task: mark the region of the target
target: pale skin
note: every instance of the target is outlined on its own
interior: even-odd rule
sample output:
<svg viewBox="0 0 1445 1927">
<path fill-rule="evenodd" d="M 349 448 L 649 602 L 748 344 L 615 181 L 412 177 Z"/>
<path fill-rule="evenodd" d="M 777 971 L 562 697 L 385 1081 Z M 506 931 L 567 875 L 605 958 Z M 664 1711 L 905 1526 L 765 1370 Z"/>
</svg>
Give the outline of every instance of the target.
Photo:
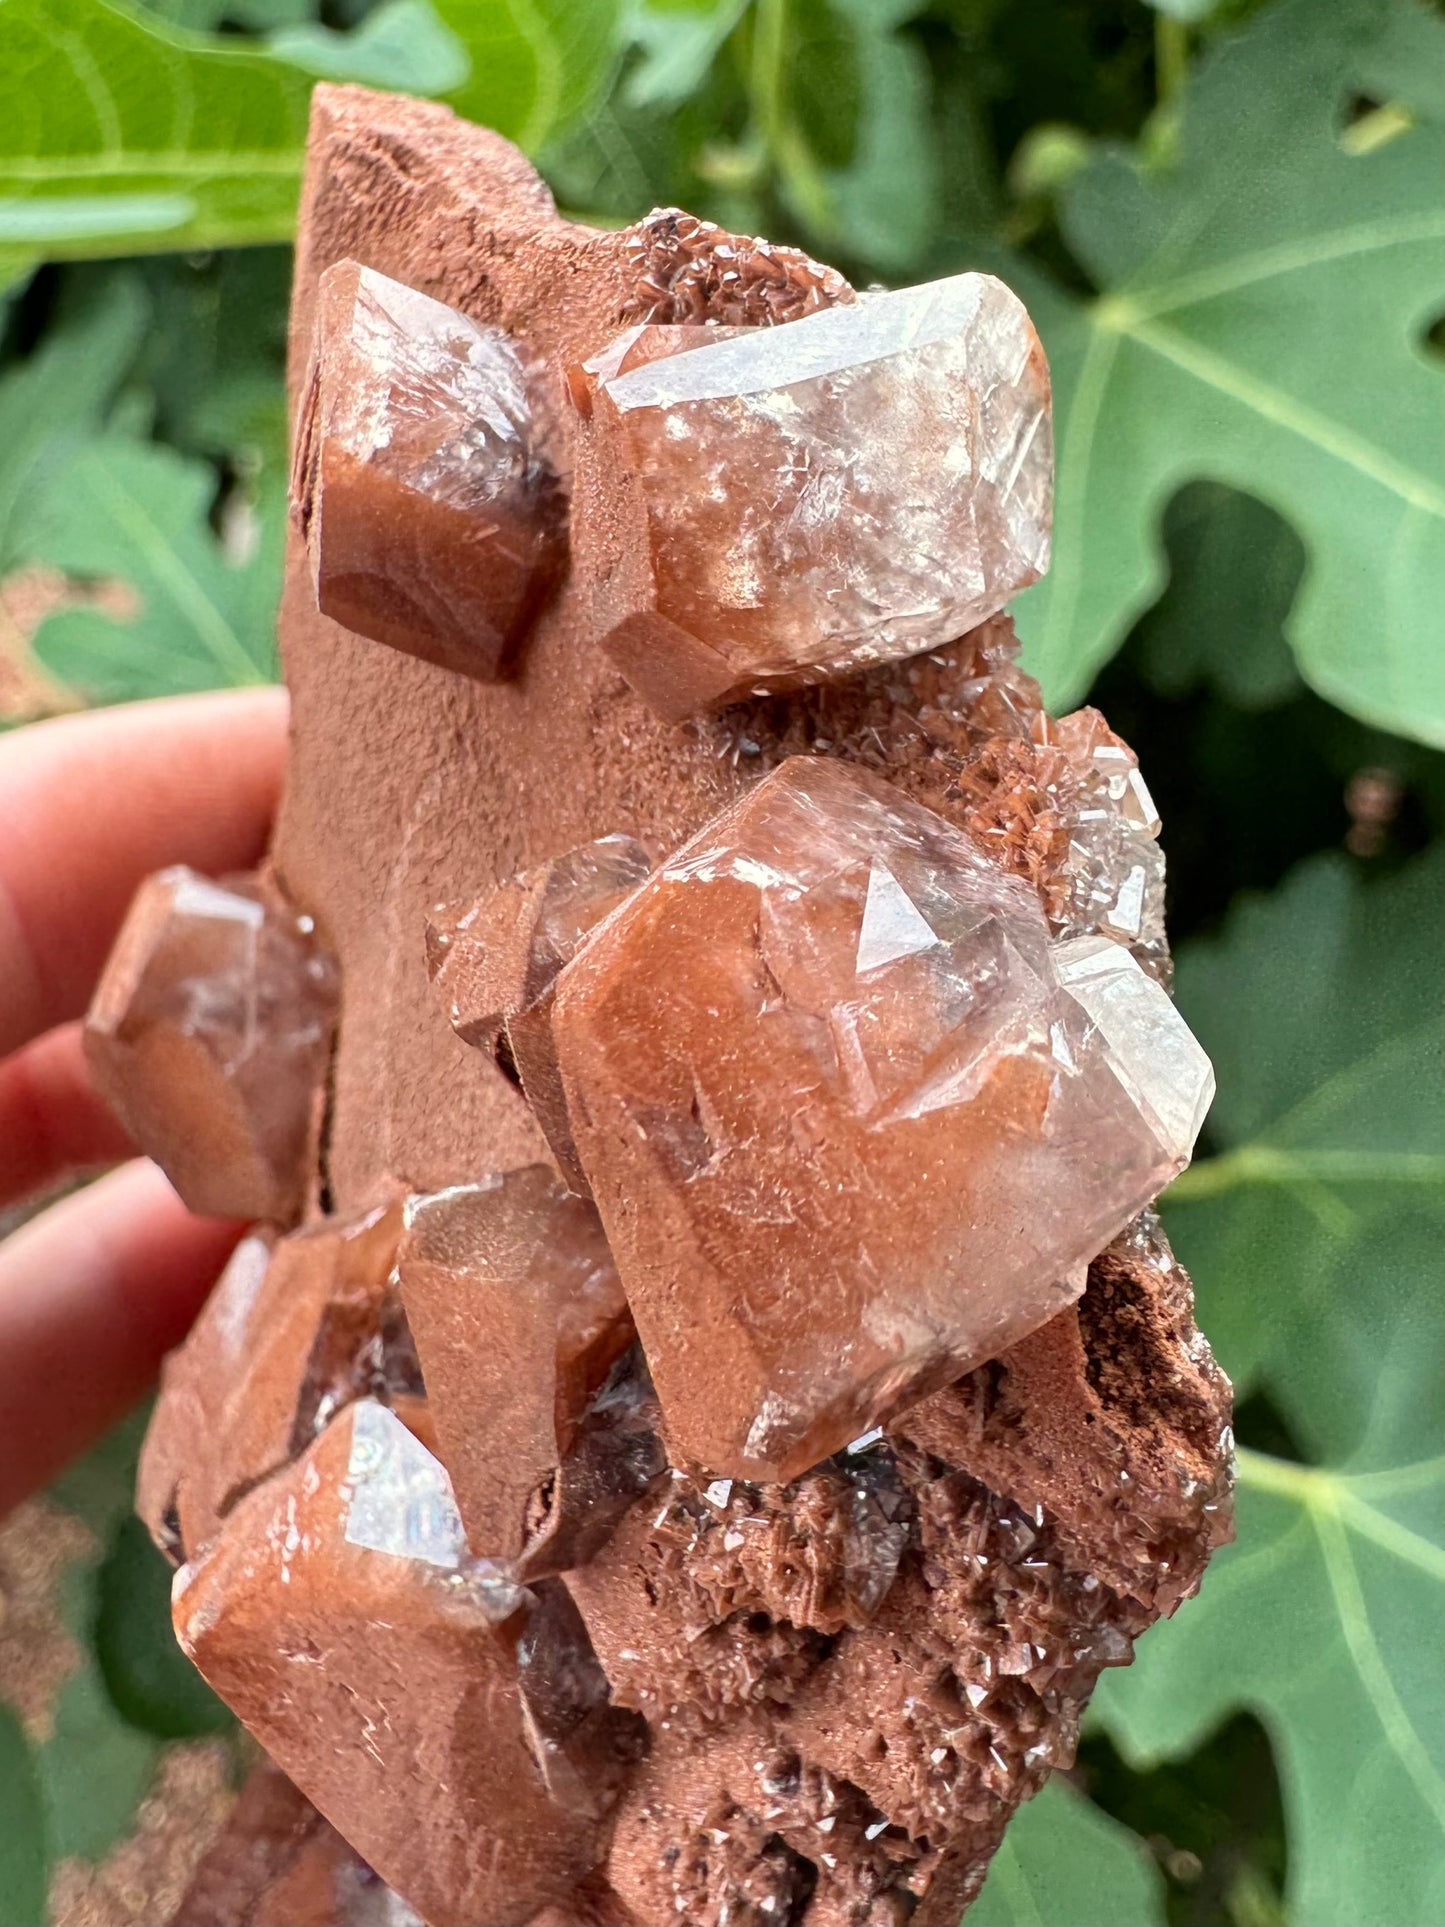
<svg viewBox="0 0 1445 1927">
<path fill-rule="evenodd" d="M 285 767 L 287 703 L 284 691 L 269 689 L 161 701 L 48 721 L 0 738 L 0 1210 L 42 1193 L 77 1173 L 115 1164 L 108 1174 L 36 1216 L 0 1245 L 0 1515 L 47 1480 L 129 1408 L 153 1381 L 162 1356 L 183 1337 L 243 1227 L 191 1217 L 157 1168 L 141 1158 L 90 1087 L 81 1047 L 80 1020 L 135 888 L 152 871 L 180 862 L 212 876 L 252 867 L 264 853 Z"/>
</svg>

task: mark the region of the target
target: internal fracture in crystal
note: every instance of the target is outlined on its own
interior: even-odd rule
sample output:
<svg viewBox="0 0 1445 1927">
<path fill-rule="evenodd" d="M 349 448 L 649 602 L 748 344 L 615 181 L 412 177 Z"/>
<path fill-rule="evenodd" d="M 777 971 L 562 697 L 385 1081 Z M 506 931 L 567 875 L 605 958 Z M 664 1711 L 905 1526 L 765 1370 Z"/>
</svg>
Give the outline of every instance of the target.
<svg viewBox="0 0 1445 1927">
<path fill-rule="evenodd" d="M 672 719 L 761 688 L 793 686 L 945 644 L 991 614 L 1047 568 L 1053 478 L 1048 373 L 1037 338 L 1019 299 L 992 277 L 969 274 L 911 289 L 865 296 L 776 328 L 643 327 L 583 368 L 594 430 L 609 472 L 622 477 L 626 547 L 596 568 L 598 626 L 606 649 L 646 701 Z"/>
<path fill-rule="evenodd" d="M 353 261 L 333 265 L 320 279 L 314 352 L 302 409 L 293 482 L 293 511 L 307 541 L 320 611 L 352 631 L 473 677 L 494 678 L 562 564 L 565 540 L 558 480 L 541 450 L 530 373 L 510 336 Z"/>
<path fill-rule="evenodd" d="M 144 1152 L 161 1166 L 189 1208 L 198 1214 L 291 1223 L 300 1212 L 337 1004 L 336 973 L 309 920 L 248 878 L 212 882 L 185 868 L 160 871 L 141 886 L 95 992 L 85 1026 L 85 1052 L 94 1082 Z"/>
<path fill-rule="evenodd" d="M 571 1194 L 548 1167 L 539 1165 L 483 1179 L 479 1183 L 409 1200 L 396 1271 L 428 1390 L 431 1411 L 473 1548 L 488 1556 L 515 1560 L 527 1545 L 529 1502 L 571 1452 L 589 1408 L 617 1359 L 634 1341 L 632 1322 L 596 1212 L 590 1204 Z"/>
<path fill-rule="evenodd" d="M 1086 1262 L 1184 1165 L 1212 1083 L 1207 1061 L 1167 999 L 1119 944 L 1089 956 L 1053 942 L 1036 892 L 982 856 L 973 841 L 878 780 L 827 759 L 787 761 L 683 846 L 593 935 L 559 977 L 552 1025 L 577 1143 L 646 1350 L 674 1451 L 716 1476 L 791 1479 L 914 1398 L 1014 1343 L 1079 1295 Z"/>
</svg>

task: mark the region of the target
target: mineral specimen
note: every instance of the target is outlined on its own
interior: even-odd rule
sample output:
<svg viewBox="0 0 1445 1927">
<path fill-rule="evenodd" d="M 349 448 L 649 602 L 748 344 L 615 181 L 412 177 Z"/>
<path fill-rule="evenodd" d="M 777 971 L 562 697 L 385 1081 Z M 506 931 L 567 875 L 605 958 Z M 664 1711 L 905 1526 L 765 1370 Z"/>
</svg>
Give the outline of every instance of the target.
<svg viewBox="0 0 1445 1927">
<path fill-rule="evenodd" d="M 298 435 L 293 488 L 294 512 L 308 544 L 321 611 L 352 631 L 470 676 L 492 678 L 560 566 L 564 541 L 556 476 L 540 451 L 526 366 L 510 336 L 350 260 L 328 269 L 319 291 L 316 344 Z"/>
<path fill-rule="evenodd" d="M 944 644 L 991 614 L 1047 568 L 1052 469 L 1048 377 L 1039 344 L 1019 299 L 993 278 L 972 274 L 821 310 L 780 328 L 732 330 L 669 328 L 661 345 L 635 340 L 615 374 L 599 363 L 593 425 L 609 469 L 625 479 L 624 512 L 634 554 L 598 573 L 597 618 L 605 649 L 658 714 L 673 719 L 765 686 L 785 687 Z"/>
<path fill-rule="evenodd" d="M 572 1449 L 584 1416 L 617 1359 L 633 1343 L 633 1324 L 594 1208 L 568 1192 L 549 1167 L 537 1165 L 406 1202 L 406 1226 L 396 1261 L 400 1287 L 424 1373 L 433 1418 L 472 1547 L 490 1557 L 516 1559 L 525 1546 L 528 1502 Z"/>
<path fill-rule="evenodd" d="M 553 1757 L 537 1743 L 535 1706 L 522 1678 L 548 1674 L 549 1727 L 598 1725 L 598 1681 L 586 1642 L 549 1649 L 546 1642 L 578 1637 L 556 1614 L 539 1620 L 537 1597 L 513 1583 L 503 1567 L 470 1557 L 444 1468 L 383 1406 L 362 1400 L 342 1412 L 296 1465 L 243 1500 L 211 1553 L 176 1576 L 175 1609 L 178 1636 L 199 1667 L 323 1814 L 335 1816 L 357 1851 L 425 1916 L 467 1927 L 517 1927 L 599 1858 L 596 1816 L 617 1781 L 612 1762 L 589 1782 L 589 1806 L 559 1804 L 547 1785 Z M 424 1776 L 425 1798 L 405 1795 Z"/>
<path fill-rule="evenodd" d="M 389 1284 L 401 1226 L 400 1205 L 374 1209 L 346 1222 L 323 1222 L 281 1240 L 255 1236 L 243 1240 L 183 1346 L 165 1364 L 163 1393 L 141 1457 L 137 1505 L 161 1548 L 193 1557 L 213 1540 L 226 1513 L 256 1484 L 300 1453 L 342 1404 L 366 1394 L 398 1403 L 408 1415 L 424 1390 L 404 1316 Z"/>
<path fill-rule="evenodd" d="M 719 1476 L 788 1480 L 909 1400 L 1012 1344 L 1079 1295 L 1083 1266 L 1187 1160 L 1213 1084 L 1208 1062 L 1167 999 L 1120 945 L 1051 947 L 1040 901 L 933 814 L 839 762 L 797 758 L 782 765 L 676 854 L 589 941 L 559 979 L 552 1027 L 578 1145 L 652 1369 L 674 1448 Z"/>
<path fill-rule="evenodd" d="M 1016 321 L 1017 381 L 987 387 L 998 328 L 977 330 L 958 384 L 961 462 L 934 394 L 958 335 L 878 356 L 878 322 L 908 308 L 926 335 L 943 311 L 919 294 L 862 299 L 819 263 L 666 210 L 619 234 L 566 223 L 517 151 L 433 105 L 319 86 L 298 236 L 292 391 L 302 432 L 281 641 L 293 715 L 292 763 L 267 875 L 326 932 L 347 992 L 333 1052 L 282 1056 L 260 1095 L 313 1085 L 295 1188 L 305 1235 L 257 1229 L 161 1391 L 141 1501 L 180 1570 L 175 1622 L 211 1680 L 347 1839 L 294 1812 L 274 1880 L 247 1877 L 230 1920 L 528 1922 L 534 1927 L 956 1924 L 1018 1804 L 1068 1761 L 1096 1677 L 1193 1590 L 1229 1523 L 1229 1390 L 1194 1325 L 1190 1287 L 1145 1202 L 1188 1149 L 1208 1077 L 1168 1003 L 1158 828 L 1131 753 L 1094 712 L 1050 720 L 1001 613 L 962 634 L 986 564 L 1021 567 L 1028 495 L 1046 513 L 1046 380 L 1028 329 L 993 283 L 977 283 L 980 317 Z M 502 497 L 534 533 L 561 491 L 495 461 L 512 443 L 472 437 L 465 343 L 426 394 L 413 378 L 437 311 L 410 292 L 388 322 L 360 296 L 383 281 L 440 296 L 504 353 L 573 507 L 570 580 L 516 619 L 517 676 L 484 680 L 514 575 L 451 547 L 450 499 L 406 486 L 443 449 L 445 475 L 509 476 Z M 397 648 L 368 648 L 317 608 L 303 538 L 327 550 L 326 400 L 337 357 L 310 366 L 319 295 L 351 286 L 351 320 L 389 340 L 395 392 L 361 342 L 360 382 L 398 438 L 353 464 L 361 504 L 396 503 L 353 529 L 362 587 L 425 593 L 436 615 L 398 617 Z M 766 378 L 676 403 L 662 484 L 707 534 L 689 591 L 748 618 L 736 663 L 669 613 L 629 436 L 669 412 L 614 403 L 733 358 Z M 630 617 L 651 617 L 673 704 L 742 691 L 676 730 L 636 700 L 596 637 Z M 828 371 L 793 366 L 836 331 L 870 341 Z M 732 565 L 788 562 L 754 602 Z M 165 1117 L 192 1137 L 188 1059 Z M 783 669 L 766 671 L 766 622 L 784 614 Z M 400 1198 L 411 1195 L 399 1280 L 389 1272 Z M 416 661 L 445 632 L 461 675 Z M 731 407 L 748 435 L 718 443 Z"/>
<path fill-rule="evenodd" d="M 336 1003 L 335 971 L 316 939 L 312 922 L 245 878 L 214 883 L 178 867 L 152 876 L 137 895 L 92 1001 L 85 1028 L 85 1052 L 95 1083 L 146 1153 L 160 1164 L 188 1206 L 200 1214 L 291 1223 L 302 1209 L 320 1086 L 330 1046 Z"/>
</svg>

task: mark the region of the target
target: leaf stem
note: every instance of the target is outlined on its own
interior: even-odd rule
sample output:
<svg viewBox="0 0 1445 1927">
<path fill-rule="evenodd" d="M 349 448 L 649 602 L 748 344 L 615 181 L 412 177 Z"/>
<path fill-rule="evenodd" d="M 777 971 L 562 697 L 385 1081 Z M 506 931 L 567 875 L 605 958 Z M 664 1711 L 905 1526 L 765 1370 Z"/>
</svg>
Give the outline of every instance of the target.
<svg viewBox="0 0 1445 1927">
<path fill-rule="evenodd" d="M 1166 107 L 1176 102 L 1187 80 L 1189 51 L 1188 28 L 1183 21 L 1163 11 L 1158 11 L 1155 20 L 1155 55 L 1156 93 L 1158 105 Z"/>
<path fill-rule="evenodd" d="M 789 112 L 785 80 L 788 40 L 788 0 L 755 0 L 749 89 L 763 149 L 773 158 L 785 190 L 803 221 L 824 237 L 836 232 L 832 198 L 823 174 L 807 142 Z"/>
<path fill-rule="evenodd" d="M 1322 1184 L 1404 1183 L 1445 1185 L 1445 1156 L 1429 1153 L 1321 1149 L 1297 1151 L 1258 1143 L 1243 1145 L 1190 1167 L 1175 1180 L 1165 1195 L 1174 1202 L 1191 1202 L 1254 1186 L 1316 1186 Z"/>
</svg>

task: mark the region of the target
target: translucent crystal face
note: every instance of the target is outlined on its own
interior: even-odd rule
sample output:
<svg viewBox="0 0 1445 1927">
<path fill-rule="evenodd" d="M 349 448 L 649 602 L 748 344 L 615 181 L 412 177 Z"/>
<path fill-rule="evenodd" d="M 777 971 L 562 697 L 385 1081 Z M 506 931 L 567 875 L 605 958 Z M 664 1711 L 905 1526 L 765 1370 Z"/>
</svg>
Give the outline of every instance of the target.
<svg viewBox="0 0 1445 1927">
<path fill-rule="evenodd" d="M 1185 1161 L 1209 1094 L 1208 1064 L 1166 997 L 1120 945 L 1053 944 L 1036 892 L 997 870 L 967 838 L 874 779 L 823 758 L 786 762 L 669 861 L 593 936 L 559 980 L 553 1029 L 578 1141 L 676 1445 L 720 1477 L 787 1478 L 848 1442 L 885 1412 L 1021 1338 L 1082 1290 L 1084 1266 Z"/>
<path fill-rule="evenodd" d="M 342 1407 L 369 1395 L 395 1405 L 417 1423 L 423 1390 L 408 1330 L 389 1283 L 402 1221 L 399 1205 L 325 1221 L 285 1238 L 252 1235 L 241 1242 L 184 1344 L 166 1361 L 165 1393 L 146 1439 L 140 1474 L 140 1509 L 158 1540 L 166 1543 L 164 1522 L 170 1513 L 187 1555 L 209 1544 L 240 1497 L 305 1449 Z"/>
<path fill-rule="evenodd" d="M 630 1315 L 596 1212 L 589 1203 L 569 1193 L 549 1167 L 536 1165 L 409 1201 L 396 1270 L 425 1375 L 430 1403 L 474 1549 L 484 1555 L 516 1559 L 526 1543 L 528 1502 L 570 1449 L 590 1402 L 634 1337 Z"/>
<path fill-rule="evenodd" d="M 348 629 L 468 675 L 490 678 L 556 571 L 563 545 L 556 477 L 539 450 L 527 367 L 510 336 L 355 262 L 340 262 L 321 278 L 314 354 L 301 419 L 293 481 L 293 510 L 309 544 L 319 608 Z"/>
<path fill-rule="evenodd" d="M 966 275 L 822 311 L 778 329 L 706 330 L 641 330 L 595 362 L 600 415 L 643 499 L 654 578 L 653 602 L 622 617 L 617 659 L 649 700 L 657 692 L 676 713 L 772 683 L 795 682 L 944 644 L 997 610 L 1048 566 L 1052 473 L 1048 377 L 1041 350 L 1021 302 L 990 276 Z M 695 689 L 678 680 L 679 649 L 648 618 L 662 617 L 702 647 Z"/>
<path fill-rule="evenodd" d="M 145 1152 L 160 1164 L 189 1206 L 198 1213 L 289 1222 L 299 1211 L 314 1100 L 330 1044 L 337 999 L 336 973 L 311 924 L 243 878 L 217 884 L 179 867 L 152 876 L 138 894 L 93 1000 L 86 1024 L 86 1052 L 95 1079 Z"/>
<path fill-rule="evenodd" d="M 455 1572 L 468 1556 L 465 1536 L 447 1471 L 385 1407 L 367 1400 L 358 1405 L 351 1425 L 351 1447 L 344 1486 L 347 1493 L 344 1535 L 349 1544 Z"/>
<path fill-rule="evenodd" d="M 582 1629 L 539 1613 L 539 1600 L 497 1562 L 473 1559 L 466 1546 L 446 1470 L 390 1412 L 364 1399 L 337 1416 L 301 1457 L 241 1500 L 216 1545 L 177 1573 L 172 1607 L 181 1644 L 292 1779 L 324 1811 L 344 1812 L 348 1837 L 368 1863 L 411 1898 L 426 1919 L 528 1921 L 554 1891 L 597 1864 L 596 1818 L 616 1792 L 612 1721 Z M 580 1797 L 564 1807 L 549 1782 L 558 1764 L 574 1771 Z"/>
</svg>

